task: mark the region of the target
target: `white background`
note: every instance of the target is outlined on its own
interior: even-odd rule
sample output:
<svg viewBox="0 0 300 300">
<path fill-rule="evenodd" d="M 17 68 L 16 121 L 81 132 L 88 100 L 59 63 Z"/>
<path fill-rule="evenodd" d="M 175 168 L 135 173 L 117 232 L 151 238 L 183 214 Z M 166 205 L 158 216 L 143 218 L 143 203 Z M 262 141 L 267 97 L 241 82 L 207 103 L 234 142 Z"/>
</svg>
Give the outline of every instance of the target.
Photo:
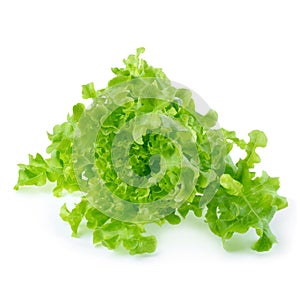
<svg viewBox="0 0 300 300">
<path fill-rule="evenodd" d="M 1 96 L 0 199 L 1 203 L 0 268 L 0 299 L 123 299 L 266 299 L 279 298 L 299 299 L 299 280 L 292 272 L 300 267 L 299 250 L 299 118 L 300 84 L 300 1 L 229 0 L 225 1 L 34 1 L 13 1 L 0 1 L 0 78 Z M 51 187 L 36 189 L 24 188 L 19 193 L 12 190 L 17 178 L 17 162 L 27 162 L 27 153 L 44 152 L 47 142 L 46 131 L 51 131 L 53 125 L 64 121 L 73 104 L 80 100 L 82 84 L 94 81 L 97 88 L 103 88 L 111 77 L 110 67 L 122 65 L 121 60 L 140 46 L 145 46 L 147 50 L 144 57 L 154 66 L 163 67 L 169 78 L 188 86 L 201 95 L 211 107 L 218 111 L 221 125 L 226 128 L 236 130 L 240 136 L 247 138 L 247 132 L 253 129 L 263 129 L 269 137 L 268 147 L 262 151 L 263 167 L 273 176 L 281 176 L 281 194 L 288 197 L 290 207 L 276 214 L 271 226 L 279 241 L 269 253 L 256 253 L 248 249 L 254 238 L 253 233 L 243 237 L 243 244 L 237 237 L 228 246 L 229 251 L 224 250 L 219 238 L 210 233 L 206 225 L 191 218 L 179 225 L 154 229 L 158 238 L 158 251 L 153 255 L 132 258 L 121 251 L 117 253 L 93 246 L 89 234 L 78 239 L 70 238 L 70 229 L 58 216 L 60 207 L 66 199 L 56 199 L 50 194 Z"/>
</svg>

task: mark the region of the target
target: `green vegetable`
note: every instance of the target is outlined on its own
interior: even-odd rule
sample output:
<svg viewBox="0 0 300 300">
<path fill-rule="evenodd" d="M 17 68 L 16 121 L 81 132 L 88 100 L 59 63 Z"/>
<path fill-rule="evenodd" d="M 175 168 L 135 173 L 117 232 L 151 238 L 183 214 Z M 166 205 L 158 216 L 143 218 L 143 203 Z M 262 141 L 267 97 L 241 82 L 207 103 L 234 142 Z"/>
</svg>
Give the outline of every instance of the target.
<svg viewBox="0 0 300 300">
<path fill-rule="evenodd" d="M 49 181 L 57 183 L 52 193 L 59 198 L 64 192 L 82 191 L 84 196 L 70 211 L 64 203 L 59 214 L 62 219 L 70 224 L 73 236 L 80 236 L 81 226 L 85 226 L 93 232 L 93 242 L 111 249 L 116 249 L 121 245 L 131 254 L 153 253 L 156 248 L 156 237 L 146 235 L 145 224 L 154 222 L 161 226 L 165 221 L 171 224 L 178 224 L 191 212 L 198 218 L 204 218 L 212 232 L 221 237 L 224 244 L 235 233 L 246 233 L 251 227 L 257 231 L 258 239 L 252 248 L 259 252 L 269 250 L 276 241 L 269 224 L 275 212 L 287 206 L 286 198 L 278 195 L 279 179 L 270 177 L 265 171 L 260 176 L 255 173 L 254 166 L 261 161 L 256 151 L 257 147 L 266 147 L 267 139 L 264 133 L 258 130 L 250 132 L 248 142 L 237 138 L 235 132 L 215 128 L 218 114 L 211 110 L 204 115 L 196 112 L 192 93 L 187 89 L 174 87 L 162 70 L 148 65 L 140 56 L 144 52 L 144 48 L 139 48 L 136 53 L 124 60 L 125 68 L 112 68 L 114 75 L 105 89 L 95 90 L 93 82 L 82 86 L 82 99 L 94 99 L 89 108 L 80 102 L 74 106 L 72 115 L 68 115 L 67 121 L 53 128 L 53 133 L 47 135 L 51 143 L 47 148 L 48 158 L 43 158 L 39 153 L 35 157 L 29 154 L 29 165 L 19 164 L 19 177 L 15 189 L 28 185 L 43 186 Z M 234 163 L 229 154 L 234 146 L 245 151 L 245 157 Z"/>
</svg>

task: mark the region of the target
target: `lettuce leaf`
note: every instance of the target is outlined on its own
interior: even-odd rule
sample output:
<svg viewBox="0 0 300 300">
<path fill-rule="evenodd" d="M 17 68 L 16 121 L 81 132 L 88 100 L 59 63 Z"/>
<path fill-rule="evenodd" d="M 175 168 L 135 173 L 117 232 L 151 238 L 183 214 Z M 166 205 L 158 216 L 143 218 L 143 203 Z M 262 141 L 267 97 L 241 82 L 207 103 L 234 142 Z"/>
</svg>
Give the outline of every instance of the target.
<svg viewBox="0 0 300 300">
<path fill-rule="evenodd" d="M 269 250 L 277 241 L 270 229 L 269 224 L 277 210 L 284 209 L 287 205 L 286 198 L 278 195 L 277 192 L 279 188 L 279 179 L 270 177 L 266 172 L 262 172 L 262 176 L 256 176 L 255 172 L 250 171 L 254 166 L 254 164 L 260 162 L 260 157 L 255 151 L 257 147 L 266 147 L 267 139 L 263 132 L 256 130 L 249 133 L 250 140 L 247 145 L 244 141 L 236 139 L 235 134 L 231 133 L 227 138 L 246 151 L 246 157 L 238 161 L 234 168 L 230 167 L 228 173 L 225 172 L 221 177 L 221 186 L 214 197 L 207 206 L 207 210 L 205 218 L 212 232 L 221 237 L 224 243 L 233 236 L 234 233 L 246 233 L 250 228 L 254 228 L 259 238 L 252 247 L 255 250 L 260 252 Z"/>
</svg>

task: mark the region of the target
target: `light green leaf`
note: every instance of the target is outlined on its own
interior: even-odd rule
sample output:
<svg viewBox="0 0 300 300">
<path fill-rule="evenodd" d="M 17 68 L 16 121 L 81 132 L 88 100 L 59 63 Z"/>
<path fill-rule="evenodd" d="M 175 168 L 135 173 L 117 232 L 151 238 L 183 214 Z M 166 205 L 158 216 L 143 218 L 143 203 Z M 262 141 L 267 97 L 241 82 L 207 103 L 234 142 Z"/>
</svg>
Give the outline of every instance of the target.
<svg viewBox="0 0 300 300">
<path fill-rule="evenodd" d="M 239 182 L 235 180 L 228 174 L 223 174 L 220 179 L 220 183 L 222 187 L 226 189 L 228 194 L 232 195 L 239 196 L 242 194 L 243 189 L 243 185 Z"/>
<path fill-rule="evenodd" d="M 95 98 L 96 96 L 96 92 L 94 87 L 94 83 L 92 82 L 85 85 L 82 85 L 82 98 L 84 99 Z"/>
</svg>

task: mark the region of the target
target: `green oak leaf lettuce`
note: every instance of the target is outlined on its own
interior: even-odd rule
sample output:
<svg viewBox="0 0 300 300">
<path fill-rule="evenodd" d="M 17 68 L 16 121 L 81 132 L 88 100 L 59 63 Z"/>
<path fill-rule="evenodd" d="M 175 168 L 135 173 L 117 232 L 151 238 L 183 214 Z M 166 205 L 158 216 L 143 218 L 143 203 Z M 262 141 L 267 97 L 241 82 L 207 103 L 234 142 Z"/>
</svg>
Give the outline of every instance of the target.
<svg viewBox="0 0 300 300">
<path fill-rule="evenodd" d="M 270 228 L 270 222 L 277 211 L 287 206 L 287 199 L 278 195 L 279 179 L 271 177 L 265 172 L 257 176 L 254 167 L 261 161 L 256 148 L 266 146 L 267 139 L 264 133 L 258 130 L 250 132 L 248 142 L 237 137 L 235 132 L 222 129 L 215 130 L 222 133 L 226 151 L 218 153 L 225 165 L 224 172 L 218 175 L 211 170 L 213 148 L 203 127 L 213 128 L 217 121 L 217 113 L 211 110 L 204 116 L 196 113 L 191 91 L 187 89 L 175 88 L 161 69 L 152 67 L 139 56 L 146 50 L 139 47 L 136 52 L 123 61 L 125 66 L 121 68 L 111 68 L 114 75 L 105 89 L 96 90 L 93 82 L 82 86 L 82 99 L 92 99 L 92 107 L 99 105 L 105 110 L 105 96 L 111 87 L 119 88 L 119 98 L 132 97 L 132 101 L 114 111 L 107 119 L 97 140 L 95 155 L 97 167 L 102 178 L 113 192 L 131 202 L 155 201 L 171 191 L 178 180 L 180 172 L 178 165 L 178 154 L 172 144 L 163 136 L 147 133 L 147 128 L 136 128 L 132 135 L 137 137 L 129 152 L 129 161 L 133 171 L 140 176 L 147 176 L 150 172 L 150 166 L 159 173 L 159 161 L 151 161 L 152 156 L 161 153 L 169 162 L 170 168 L 156 185 L 147 189 L 138 189 L 124 183 L 111 168 L 111 153 L 110 148 L 114 133 L 124 124 L 137 115 L 152 112 L 162 113 L 175 119 L 193 132 L 200 161 L 198 180 L 194 190 L 184 203 L 172 213 L 155 222 L 160 226 L 165 222 L 175 225 L 180 223 L 191 212 L 197 218 L 203 218 L 213 233 L 221 237 L 224 243 L 237 233 L 245 233 L 252 228 L 257 232 L 258 239 L 251 248 L 257 251 L 268 251 L 277 240 Z M 87 108 L 85 104 L 79 103 L 73 107 L 72 114 L 67 116 L 67 121 L 54 127 L 52 133 L 48 133 L 50 144 L 46 150 L 48 156 L 43 158 L 41 154 L 29 155 L 29 164 L 19 164 L 19 176 L 15 189 L 17 190 L 22 186 L 44 186 L 48 181 L 56 183 L 53 192 L 56 197 L 61 197 L 64 191 L 70 193 L 80 190 L 76 177 L 72 158 L 74 136 L 80 119 Z M 157 243 L 155 236 L 146 234 L 145 224 L 120 221 L 105 215 L 97 209 L 84 197 L 70 210 L 65 203 L 61 208 L 60 213 L 61 218 L 70 225 L 73 237 L 80 236 L 82 226 L 87 227 L 92 233 L 94 244 L 103 246 L 109 249 L 115 249 L 121 246 L 132 255 L 155 252 Z M 162 86 L 157 86 L 158 92 L 164 91 L 172 101 L 164 103 L 155 99 L 135 99 L 130 93 L 130 86 L 124 91 L 124 84 L 136 78 L 154 78 L 163 80 Z M 220 185 L 210 201 L 203 199 L 204 192 L 207 187 L 216 182 Z M 230 155 L 233 147 L 238 147 L 245 152 L 245 156 L 234 163 Z M 199 127 L 199 122 L 204 125 Z"/>
</svg>

